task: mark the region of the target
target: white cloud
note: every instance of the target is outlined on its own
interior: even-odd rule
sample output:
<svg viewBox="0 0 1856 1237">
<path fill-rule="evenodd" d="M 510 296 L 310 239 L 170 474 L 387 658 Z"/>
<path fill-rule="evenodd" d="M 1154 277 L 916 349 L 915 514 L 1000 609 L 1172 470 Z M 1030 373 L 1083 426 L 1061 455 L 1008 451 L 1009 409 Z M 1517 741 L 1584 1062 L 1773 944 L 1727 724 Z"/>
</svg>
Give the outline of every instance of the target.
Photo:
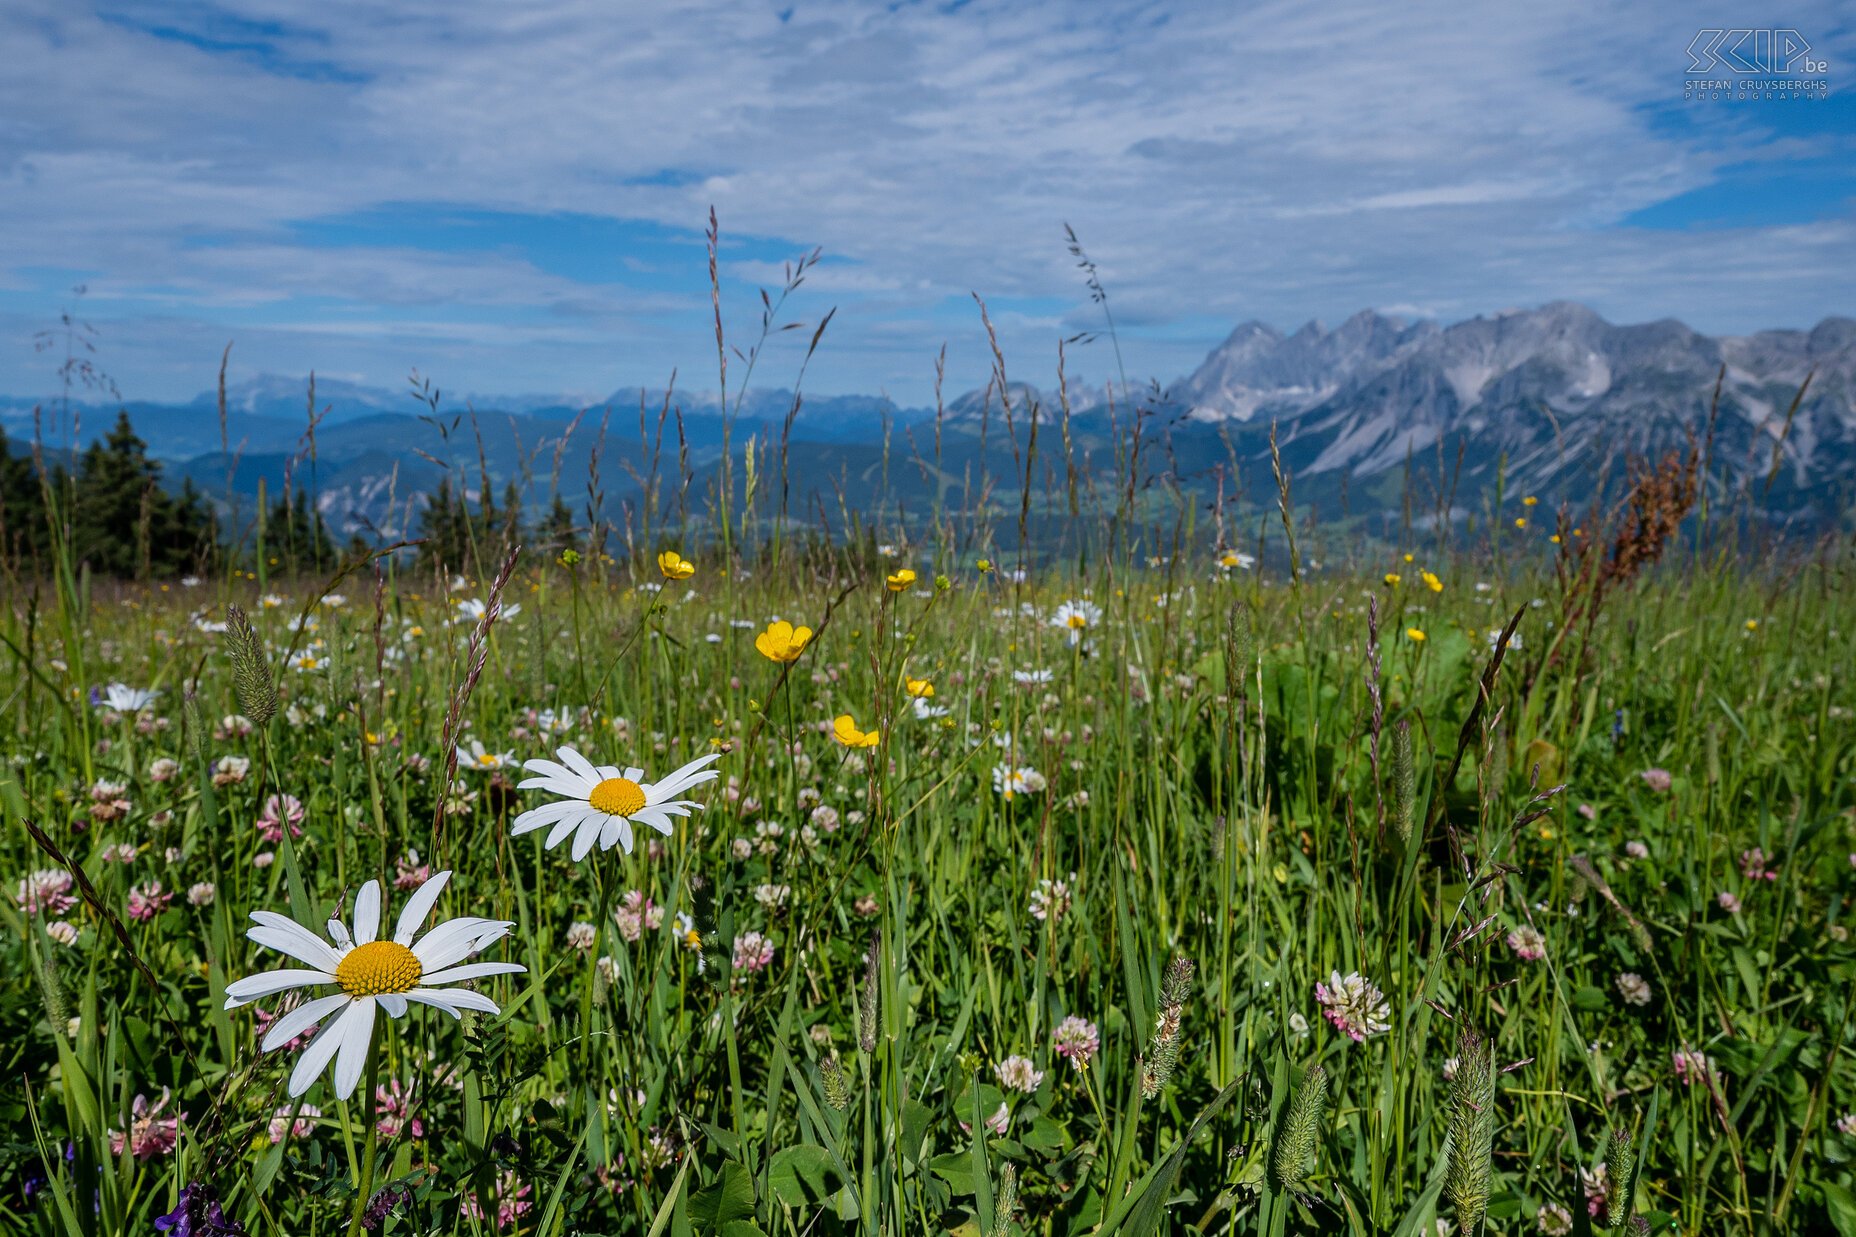
<svg viewBox="0 0 1856 1237">
<path fill-rule="evenodd" d="M 965 293 L 1075 304 L 1078 311 L 996 313 L 1019 372 L 1051 367 L 1057 337 L 1095 319 L 1062 242 L 1062 222 L 1076 224 L 1128 325 L 1131 368 L 1166 379 L 1221 331 L 1191 345 L 1159 329 L 1177 320 L 1338 318 L 1364 305 L 1421 304 L 1447 316 L 1574 295 L 1623 320 L 1682 313 L 1711 330 L 1795 322 L 1843 307 L 1817 272 L 1849 267 L 1856 245 L 1846 225 L 1762 229 L 1745 239 L 1761 260 L 1735 264 L 1733 296 L 1718 295 L 1722 238 L 1616 227 L 1632 211 L 1709 182 L 1723 164 L 1786 149 L 1795 160 L 1848 157 L 1845 138 L 1774 134 L 1764 112 L 1726 112 L 1701 135 L 1652 121 L 1654 109 L 1677 104 L 1694 10 L 1666 2 L 1605 13 L 1559 3 L 1477 10 L 1440 0 L 1403 5 L 1060 4 L 1057 0 L 979 0 L 963 8 L 800 1 L 784 23 L 775 4 L 552 4 L 235 0 L 218 9 L 82 10 L 47 0 L 26 0 L 0 13 L 0 228 L 10 238 L 0 291 L 18 312 L 26 270 L 75 269 L 116 306 L 113 337 L 163 337 L 185 321 L 214 338 L 263 330 L 347 370 L 361 322 L 426 348 L 446 338 L 469 386 L 607 386 L 707 364 L 699 317 L 707 282 L 697 246 L 675 295 L 549 273 L 519 254 L 303 244 L 290 223 L 412 201 L 509 212 L 582 212 L 696 229 L 713 202 L 729 235 L 773 237 L 844 260 L 814 273 L 804 314 L 848 303 L 811 378 L 827 390 L 884 386 L 910 399 L 925 395 L 932 356 L 951 326 L 974 334 L 949 348 L 954 382 L 978 379 L 987 366 Z M 1840 65 L 1855 46 L 1827 3 L 1787 16 Z M 0 387 L 38 371 L 24 341 L 0 341 Z M 726 262 L 728 280 L 767 284 L 774 267 L 756 258 Z M 180 25 L 218 51 L 146 32 Z M 378 314 L 400 306 L 421 330 Z M 293 327 L 252 314 L 283 307 Z"/>
</svg>

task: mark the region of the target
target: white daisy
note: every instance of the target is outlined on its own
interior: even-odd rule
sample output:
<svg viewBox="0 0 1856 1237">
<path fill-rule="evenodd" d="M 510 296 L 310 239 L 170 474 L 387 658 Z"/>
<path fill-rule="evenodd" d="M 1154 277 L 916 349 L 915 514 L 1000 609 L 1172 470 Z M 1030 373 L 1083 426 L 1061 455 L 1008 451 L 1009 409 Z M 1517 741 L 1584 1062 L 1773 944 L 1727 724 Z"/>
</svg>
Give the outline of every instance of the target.
<svg viewBox="0 0 1856 1237">
<path fill-rule="evenodd" d="M 1053 614 L 1052 625 L 1066 631 L 1071 645 L 1080 642 L 1086 630 L 1099 624 L 1102 617 L 1102 611 L 1100 607 L 1086 600 L 1072 600 L 1064 601 Z"/>
<path fill-rule="evenodd" d="M 1037 794 L 1046 789 L 1048 784 L 1044 776 L 1035 769 L 1028 766 L 1015 766 L 1008 764 L 1001 764 L 994 767 L 992 777 L 995 792 L 1010 800 L 1024 794 Z"/>
<path fill-rule="evenodd" d="M 457 621 L 461 623 L 475 623 L 484 617 L 489 608 L 487 603 L 478 599 L 462 599 L 456 601 Z M 522 610 L 521 604 L 504 603 L 499 600 L 496 606 L 494 618 L 499 619 L 512 618 Z"/>
<path fill-rule="evenodd" d="M 1255 559 L 1253 555 L 1233 550 L 1227 550 L 1219 556 L 1219 565 L 1224 571 L 1241 570 L 1249 570 L 1254 567 Z"/>
<path fill-rule="evenodd" d="M 457 750 L 458 765 L 490 773 L 516 764 L 514 751 L 499 753 L 487 750 L 481 740 L 473 739 L 466 745 L 460 745 Z"/>
<path fill-rule="evenodd" d="M 121 683 L 111 683 L 104 689 L 103 700 L 112 710 L 124 713 L 134 713 L 150 707 L 160 694 L 159 690 L 134 688 Z"/>
<path fill-rule="evenodd" d="M 684 817 L 703 804 L 676 798 L 680 793 L 717 778 L 717 770 L 705 768 L 721 755 L 714 752 L 686 764 L 656 784 L 643 782 L 644 771 L 638 767 L 595 766 L 572 747 L 563 746 L 556 752 L 562 763 L 539 759 L 525 761 L 524 769 L 538 775 L 519 782 L 519 788 L 545 790 L 568 798 L 521 813 L 512 824 L 511 835 L 518 835 L 552 825 L 545 844 L 550 849 L 573 834 L 572 858 L 578 862 L 596 845 L 607 850 L 619 843 L 629 855 L 633 848 L 632 821 L 649 826 L 668 836 L 673 832 L 671 817 Z"/>
<path fill-rule="evenodd" d="M 338 1098 L 348 1099 L 359 1082 L 372 1041 L 377 1007 L 393 1017 L 404 1017 L 410 1001 L 432 1006 L 459 1017 L 465 1008 L 495 1015 L 501 1010 L 489 997 L 470 989 L 443 989 L 429 986 L 526 971 L 520 964 L 462 961 L 507 934 L 513 922 L 466 916 L 442 922 L 418 940 L 413 939 L 452 875 L 446 870 L 426 882 L 405 902 L 392 940 L 377 939 L 383 901 L 379 881 L 367 881 L 355 898 L 352 928 L 333 917 L 327 922 L 328 941 L 285 915 L 264 910 L 250 913 L 257 926 L 247 932 L 252 941 L 308 964 L 308 968 L 279 969 L 239 979 L 227 985 L 227 1010 L 288 990 L 336 984 L 342 991 L 308 999 L 273 1021 L 260 1044 L 263 1051 L 275 1050 L 319 1023 L 322 1029 L 303 1051 L 289 1078 L 289 1096 L 301 1097 L 332 1059 L 335 1063 L 333 1082 Z"/>
</svg>

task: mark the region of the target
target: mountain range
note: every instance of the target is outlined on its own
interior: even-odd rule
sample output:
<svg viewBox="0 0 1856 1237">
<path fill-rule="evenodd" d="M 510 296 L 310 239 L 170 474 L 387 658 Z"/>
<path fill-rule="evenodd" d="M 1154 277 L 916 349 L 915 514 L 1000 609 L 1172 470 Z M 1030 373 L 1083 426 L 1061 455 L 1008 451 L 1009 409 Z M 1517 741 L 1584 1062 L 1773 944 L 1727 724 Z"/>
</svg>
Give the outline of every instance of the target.
<svg viewBox="0 0 1856 1237">
<path fill-rule="evenodd" d="M 1496 490 L 1582 505 L 1637 459 L 1702 441 L 1708 447 L 1710 485 L 1721 497 L 1739 493 L 1768 520 L 1814 530 L 1848 521 L 1856 468 L 1856 320 L 1829 317 L 1811 329 L 1711 337 L 1674 320 L 1616 326 L 1581 304 L 1559 302 L 1446 324 L 1363 311 L 1332 328 L 1311 321 L 1288 335 L 1258 321 L 1241 324 L 1188 376 L 1120 399 L 1107 389 L 1068 390 L 1070 451 L 1078 474 L 1099 481 L 1121 461 L 1135 420 L 1146 443 L 1137 489 L 1167 478 L 1203 499 L 1218 493 L 1238 510 L 1273 503 L 1272 431 L 1298 499 L 1324 516 L 1389 524 L 1415 505 L 1434 519 L 1479 512 Z M 265 375 L 228 386 L 223 432 L 216 391 L 181 405 L 133 402 L 123 405 L 153 454 L 215 497 L 255 494 L 258 481 L 310 483 L 331 523 L 349 531 L 400 534 L 425 493 L 450 473 L 470 489 L 515 483 L 527 503 L 544 502 L 557 487 L 578 510 L 596 498 L 609 517 L 638 502 L 655 475 L 660 497 L 677 488 L 695 512 L 719 463 L 725 418 L 714 394 L 627 387 L 596 403 L 550 396 L 439 398 L 436 414 L 408 393 L 319 380 L 313 463 L 309 455 L 307 381 Z M 1033 462 L 1034 507 L 1056 517 L 1068 490 L 1056 392 L 1015 383 L 1004 394 L 987 385 L 951 399 L 941 413 L 864 395 L 811 396 L 758 388 L 732 404 L 734 449 L 786 442 L 788 509 L 826 520 L 881 504 L 925 516 L 939 500 L 961 510 L 975 497 L 1016 514 L 1032 417 L 1042 435 Z M 34 401 L 0 396 L 0 423 L 14 442 L 33 433 Z M 76 406 L 83 440 L 107 430 L 113 406 Z M 71 438 L 56 412 L 41 414 L 48 443 Z M 765 455 L 756 466 L 766 487 L 778 463 Z"/>
</svg>

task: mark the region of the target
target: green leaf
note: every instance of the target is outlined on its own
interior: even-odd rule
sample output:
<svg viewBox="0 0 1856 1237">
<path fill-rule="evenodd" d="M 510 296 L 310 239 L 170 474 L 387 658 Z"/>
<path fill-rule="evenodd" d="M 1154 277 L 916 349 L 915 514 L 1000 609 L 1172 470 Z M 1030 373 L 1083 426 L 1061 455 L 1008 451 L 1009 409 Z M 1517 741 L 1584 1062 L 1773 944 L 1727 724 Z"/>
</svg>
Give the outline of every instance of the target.
<svg viewBox="0 0 1856 1237">
<path fill-rule="evenodd" d="M 1023 1146 L 1032 1150 L 1054 1153 L 1060 1150 L 1064 1143 L 1064 1128 L 1047 1116 L 1039 1115 L 1019 1135 L 1017 1141 Z"/>
<path fill-rule="evenodd" d="M 927 1153 L 934 1117 L 933 1111 L 919 1101 L 906 1100 L 902 1109 L 901 1149 L 906 1163 L 915 1164 Z"/>
<path fill-rule="evenodd" d="M 830 1153 L 823 1148 L 812 1144 L 800 1144 L 784 1148 L 773 1156 L 770 1165 L 768 1186 L 773 1197 L 783 1204 L 795 1208 L 820 1204 L 844 1184 Z"/>
<path fill-rule="evenodd" d="M 974 1193 L 976 1189 L 976 1177 L 971 1152 L 947 1152 L 928 1161 L 928 1168 L 948 1183 L 956 1196 Z"/>
<path fill-rule="evenodd" d="M 1847 1188 L 1833 1181 L 1826 1180 L 1821 1183 L 1830 1219 L 1841 1237 L 1856 1237 L 1856 1196 Z"/>
<path fill-rule="evenodd" d="M 733 1221 L 753 1220 L 755 1205 L 754 1179 L 746 1167 L 735 1161 L 727 1161 L 723 1166 L 715 1182 L 692 1195 L 689 1201 L 688 1213 L 697 1233 L 722 1235 L 723 1226 Z"/>
</svg>

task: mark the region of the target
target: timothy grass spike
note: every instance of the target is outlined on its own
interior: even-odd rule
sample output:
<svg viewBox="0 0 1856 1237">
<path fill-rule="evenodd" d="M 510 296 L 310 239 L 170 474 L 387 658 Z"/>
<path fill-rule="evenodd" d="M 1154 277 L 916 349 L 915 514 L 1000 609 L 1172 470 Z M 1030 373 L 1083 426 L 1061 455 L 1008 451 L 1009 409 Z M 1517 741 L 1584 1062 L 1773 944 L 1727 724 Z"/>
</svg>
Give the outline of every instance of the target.
<svg viewBox="0 0 1856 1237">
<path fill-rule="evenodd" d="M 1496 1073 L 1491 1042 L 1472 1028 L 1464 1027 L 1459 1038 L 1458 1063 L 1450 1093 L 1448 1156 L 1446 1190 L 1454 1208 L 1460 1230 L 1467 1237 L 1474 1237 L 1486 1216 L 1492 1187 L 1492 1147 L 1495 1128 Z"/>
<path fill-rule="evenodd" d="M 1282 1193 L 1298 1190 L 1306 1176 L 1309 1162 L 1316 1149 L 1328 1082 L 1326 1071 L 1319 1064 L 1310 1066 L 1304 1075 L 1300 1086 L 1295 1089 L 1283 1117 L 1274 1152 L 1273 1165 L 1276 1186 Z"/>
<path fill-rule="evenodd" d="M 233 666 L 235 691 L 242 713 L 261 730 L 277 712 L 278 694 L 263 643 L 242 607 L 233 604 L 228 606 L 225 642 Z"/>
</svg>

